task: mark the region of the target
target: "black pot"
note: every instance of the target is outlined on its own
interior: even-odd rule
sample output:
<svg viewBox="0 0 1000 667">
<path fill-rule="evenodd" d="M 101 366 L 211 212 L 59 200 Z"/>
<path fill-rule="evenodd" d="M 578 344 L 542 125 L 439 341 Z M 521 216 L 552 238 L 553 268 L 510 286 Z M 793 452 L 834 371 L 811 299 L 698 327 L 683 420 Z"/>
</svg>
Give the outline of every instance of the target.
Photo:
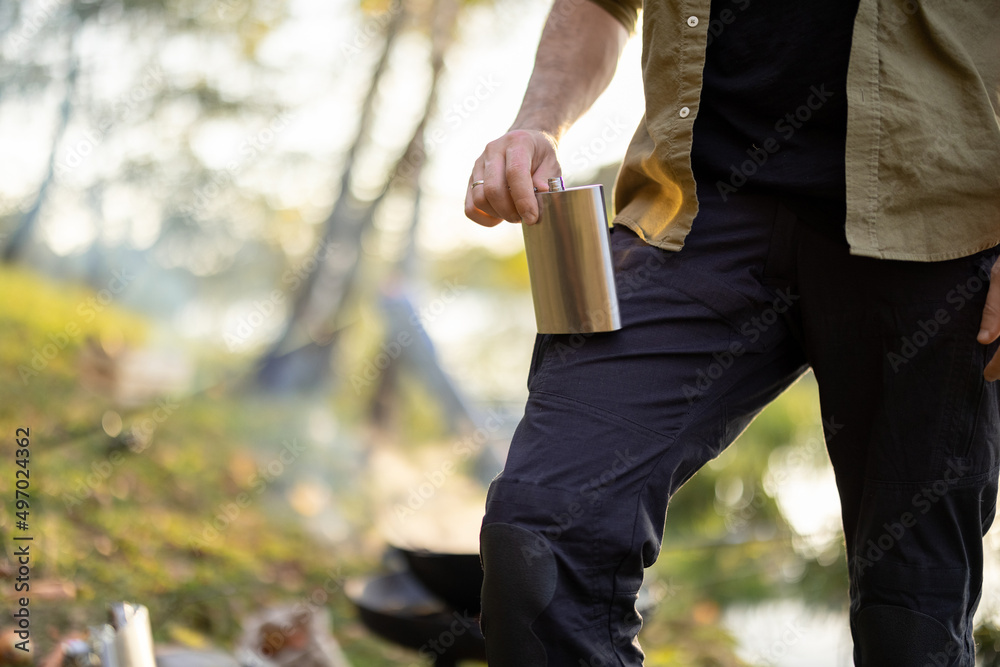
<svg viewBox="0 0 1000 667">
<path fill-rule="evenodd" d="M 455 609 L 474 615 L 479 615 L 481 606 L 480 599 L 483 577 L 479 554 L 446 554 L 395 547 L 403 555 L 411 571 L 424 586 Z"/>
<path fill-rule="evenodd" d="M 373 632 L 395 643 L 418 650 L 423 657 L 433 659 L 436 665 L 443 666 L 465 659 L 485 660 L 485 643 L 479 628 L 477 615 L 464 611 L 455 611 L 425 588 L 412 573 L 404 571 L 351 579 L 345 584 L 345 593 L 358 610 L 362 622 Z"/>
</svg>

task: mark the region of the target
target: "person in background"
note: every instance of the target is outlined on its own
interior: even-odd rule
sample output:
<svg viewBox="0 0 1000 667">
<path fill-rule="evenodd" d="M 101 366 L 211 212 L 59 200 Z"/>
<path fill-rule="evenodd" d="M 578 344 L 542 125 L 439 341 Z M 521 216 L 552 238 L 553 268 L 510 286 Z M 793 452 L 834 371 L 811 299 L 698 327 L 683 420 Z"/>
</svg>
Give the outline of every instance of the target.
<svg viewBox="0 0 1000 667">
<path fill-rule="evenodd" d="M 1000 241 L 1000 3 L 984 0 L 959 3 L 790 0 L 648 0 L 642 10 L 645 111 L 617 176 L 612 246 L 623 328 L 574 344 L 561 335 L 538 335 L 528 377 L 529 397 L 504 470 L 491 485 L 480 539 L 484 572 L 482 625 L 491 667 L 641 665 L 635 600 L 644 570 L 658 557 L 668 499 L 692 475 L 733 441 L 760 410 L 811 367 L 818 382 L 827 445 L 839 490 L 849 572 L 850 622 L 857 666 L 974 666 L 973 617 L 982 588 L 983 538 L 995 515 L 1000 434 L 999 359 L 1000 303 L 996 247 Z M 535 192 L 560 173 L 556 150 L 560 137 L 605 89 L 640 15 L 640 0 L 556 0 L 547 20 L 522 106 L 509 132 L 488 145 L 473 166 L 465 206 L 467 216 L 481 225 L 537 222 Z"/>
</svg>

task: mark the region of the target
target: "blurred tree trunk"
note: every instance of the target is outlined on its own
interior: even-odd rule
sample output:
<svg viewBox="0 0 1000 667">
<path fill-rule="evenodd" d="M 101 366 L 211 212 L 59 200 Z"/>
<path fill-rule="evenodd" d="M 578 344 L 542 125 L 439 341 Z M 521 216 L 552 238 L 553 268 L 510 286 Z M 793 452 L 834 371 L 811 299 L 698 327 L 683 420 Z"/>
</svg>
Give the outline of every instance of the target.
<svg viewBox="0 0 1000 667">
<path fill-rule="evenodd" d="M 332 210 L 325 221 L 317 250 L 321 259 L 308 275 L 295 299 L 291 315 L 282 335 L 259 362 L 255 385 L 266 391 L 275 392 L 304 390 L 317 386 L 325 380 L 329 372 L 330 349 L 336 337 L 335 316 L 346 296 L 359 262 L 361 238 L 374 216 L 373 202 L 360 202 L 353 196 L 352 183 L 357 155 L 368 140 L 379 86 L 387 70 L 389 61 L 406 16 L 402 4 L 386 26 L 382 51 L 375 67 L 360 112 L 360 118 L 354 140 L 346 155 L 340 179 L 340 192 Z"/>
<path fill-rule="evenodd" d="M 410 190 L 415 208 L 411 225 L 415 225 L 419 209 L 419 178 L 426 159 L 424 135 L 428 123 L 435 110 L 438 86 L 443 72 L 444 56 L 451 43 L 458 12 L 455 0 L 438 0 L 431 11 L 431 82 L 423 113 L 405 149 L 390 171 L 379 194 L 369 201 L 359 201 L 353 194 L 351 184 L 357 153 L 369 139 L 368 134 L 375 111 L 376 94 L 407 13 L 401 6 L 387 26 L 382 54 L 375 68 L 363 106 L 357 134 L 345 160 L 338 199 L 326 221 L 315 255 L 321 259 L 304 281 L 283 334 L 259 362 L 255 386 L 267 392 L 291 392 L 308 390 L 321 385 L 329 378 L 337 336 L 338 318 L 356 277 L 361 259 L 361 241 L 386 196 L 392 189 L 402 187 Z"/>
<path fill-rule="evenodd" d="M 404 364 L 416 375 L 441 408 L 448 430 L 457 433 L 475 426 L 477 420 L 461 391 L 439 365 L 432 340 L 422 326 L 417 310 L 406 295 L 407 290 L 394 290 L 393 283 L 408 283 L 414 279 L 417 262 L 416 233 L 420 218 L 422 195 L 420 179 L 425 163 L 425 135 L 428 122 L 436 110 L 438 82 L 444 68 L 445 56 L 452 43 L 459 5 L 452 0 L 438 0 L 435 4 L 430 28 L 432 49 L 431 58 L 432 83 L 423 114 L 400 163 L 413 166 L 409 173 L 401 175 L 400 184 L 412 191 L 412 213 L 408 225 L 406 248 L 390 271 L 390 290 L 382 296 L 381 307 L 387 322 L 385 337 L 387 346 L 404 334 L 413 341 L 398 359 L 393 359 L 381 378 L 372 413 L 373 422 L 384 427 L 388 427 L 387 418 L 393 412 L 386 407 L 398 396 L 398 367 Z"/>
<path fill-rule="evenodd" d="M 5 244 L 0 258 L 3 263 L 10 264 L 19 260 L 28 244 L 42 208 L 56 176 L 57 151 L 63 140 L 71 116 L 79 69 L 79 61 L 76 51 L 76 41 L 79 30 L 71 29 L 67 49 L 68 68 L 65 83 L 65 90 L 52 140 L 46 172 L 32 205 L 23 213 L 17 226 Z"/>
</svg>

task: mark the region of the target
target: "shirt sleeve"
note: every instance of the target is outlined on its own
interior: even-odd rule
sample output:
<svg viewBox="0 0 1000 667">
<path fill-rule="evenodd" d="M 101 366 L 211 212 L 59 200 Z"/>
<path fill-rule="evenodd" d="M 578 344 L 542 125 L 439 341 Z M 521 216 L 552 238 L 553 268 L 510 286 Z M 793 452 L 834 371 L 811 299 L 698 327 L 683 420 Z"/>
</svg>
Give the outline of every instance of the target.
<svg viewBox="0 0 1000 667">
<path fill-rule="evenodd" d="M 634 33 L 638 20 L 639 13 L 642 7 L 642 0 L 589 0 L 602 8 L 623 24 L 630 34 Z"/>
</svg>

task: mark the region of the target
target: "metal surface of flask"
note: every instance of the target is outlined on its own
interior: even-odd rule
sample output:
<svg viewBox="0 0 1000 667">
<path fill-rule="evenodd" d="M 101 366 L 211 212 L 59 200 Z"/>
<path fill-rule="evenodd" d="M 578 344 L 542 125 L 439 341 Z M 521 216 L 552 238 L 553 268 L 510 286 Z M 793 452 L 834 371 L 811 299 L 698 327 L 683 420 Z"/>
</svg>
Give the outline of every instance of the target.
<svg viewBox="0 0 1000 667">
<path fill-rule="evenodd" d="M 561 178 L 549 179 L 549 191 L 536 193 L 539 210 L 539 221 L 533 225 L 522 225 L 538 333 L 584 333 L 614 331 L 621 327 L 609 242 L 609 233 L 602 185 L 591 185 L 565 189 Z"/>
</svg>

